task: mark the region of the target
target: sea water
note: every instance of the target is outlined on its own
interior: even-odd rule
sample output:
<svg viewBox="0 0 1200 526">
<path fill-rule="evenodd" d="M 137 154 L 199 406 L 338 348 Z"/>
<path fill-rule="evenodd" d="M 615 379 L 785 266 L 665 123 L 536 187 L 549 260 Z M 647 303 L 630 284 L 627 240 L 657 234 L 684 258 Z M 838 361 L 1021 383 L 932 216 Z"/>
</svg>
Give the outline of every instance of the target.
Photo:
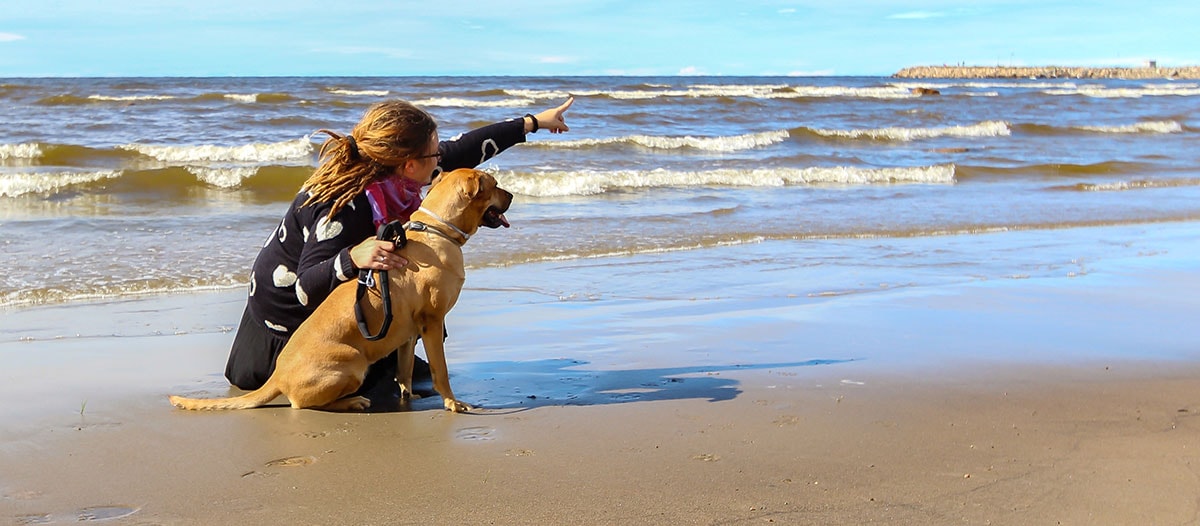
<svg viewBox="0 0 1200 526">
<path fill-rule="evenodd" d="M 315 165 L 321 127 L 348 133 L 371 103 L 394 98 L 409 100 L 436 116 L 443 139 L 481 125 L 547 109 L 576 97 L 566 117 L 570 133 L 538 133 L 483 166 L 517 197 L 508 215 L 513 228 L 481 233 L 465 249 L 469 268 L 516 266 L 544 262 L 589 266 L 615 256 L 647 256 L 781 241 L 786 249 L 766 251 L 774 265 L 809 269 L 826 280 L 845 269 L 882 268 L 877 274 L 803 288 L 817 295 L 878 286 L 878 280 L 920 286 L 959 280 L 1033 277 L 1087 271 L 1082 258 L 1121 257 L 1155 249 L 1138 245 L 1139 233 L 1194 224 L 1200 217 L 1200 88 L 1195 81 L 1045 80 L 900 80 L 882 77 L 585 77 L 551 78 L 494 77 L 310 78 L 90 78 L 0 79 L 0 308 L 243 287 L 257 251 Z M 1111 241 L 1067 234 L 1114 225 L 1122 234 Z M 1013 231 L 1038 233 L 1017 244 L 995 241 Z M 916 87 L 937 89 L 938 95 L 916 95 Z M 1060 246 L 1058 239 L 1092 240 Z"/>
</svg>

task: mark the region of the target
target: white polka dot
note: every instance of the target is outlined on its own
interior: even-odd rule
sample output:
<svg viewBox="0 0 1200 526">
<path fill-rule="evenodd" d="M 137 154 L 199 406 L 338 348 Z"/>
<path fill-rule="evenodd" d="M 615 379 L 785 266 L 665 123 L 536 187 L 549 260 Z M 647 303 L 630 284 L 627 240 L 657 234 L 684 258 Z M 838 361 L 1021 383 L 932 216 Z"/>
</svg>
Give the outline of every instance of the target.
<svg viewBox="0 0 1200 526">
<path fill-rule="evenodd" d="M 274 270 L 273 277 L 273 282 L 276 287 L 289 287 L 296 283 L 297 278 L 296 274 L 292 272 L 284 265 L 280 265 Z"/>
<path fill-rule="evenodd" d="M 287 328 L 281 325 L 276 324 L 268 320 L 264 320 L 264 324 L 270 329 L 280 332 L 288 332 Z"/>
<path fill-rule="evenodd" d="M 316 226 L 316 237 L 317 241 L 323 241 L 335 238 L 337 236 L 342 232 L 343 227 L 341 223 L 337 221 L 329 221 L 327 217 L 323 217 Z"/>
<path fill-rule="evenodd" d="M 300 283 L 297 282 L 295 286 L 296 294 L 297 298 L 302 306 L 308 306 L 308 298 L 307 294 L 303 289 Z"/>
<path fill-rule="evenodd" d="M 306 241 L 308 240 L 310 236 L 310 232 L 307 226 L 306 225 L 303 229 L 303 240 Z"/>
<path fill-rule="evenodd" d="M 285 243 L 287 236 L 287 230 L 286 223 L 281 224 L 278 230 L 278 238 L 280 243 Z"/>
<path fill-rule="evenodd" d="M 498 154 L 500 150 L 497 144 L 494 140 L 489 138 L 482 143 L 482 157 L 479 164 L 481 164 Z M 490 151 L 488 150 L 490 145 Z"/>
<path fill-rule="evenodd" d="M 343 269 L 342 258 L 339 256 L 338 260 L 334 262 L 334 267 L 335 275 L 339 281 L 345 282 L 350 278 L 344 273 Z"/>
<path fill-rule="evenodd" d="M 254 296 L 256 288 L 255 272 L 254 274 L 253 270 L 250 276 L 249 289 L 249 296 Z"/>
</svg>

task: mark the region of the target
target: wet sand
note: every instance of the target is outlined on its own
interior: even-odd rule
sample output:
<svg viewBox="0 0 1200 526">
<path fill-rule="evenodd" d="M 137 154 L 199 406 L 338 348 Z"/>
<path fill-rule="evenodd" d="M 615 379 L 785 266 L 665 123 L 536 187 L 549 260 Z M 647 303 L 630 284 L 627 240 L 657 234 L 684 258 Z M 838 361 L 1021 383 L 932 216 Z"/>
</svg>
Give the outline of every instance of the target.
<svg viewBox="0 0 1200 526">
<path fill-rule="evenodd" d="M 740 258 L 738 272 L 712 276 L 711 251 L 474 271 L 449 324 L 452 383 L 461 398 L 485 406 L 475 414 L 447 414 L 436 397 L 418 400 L 404 411 L 346 415 L 279 407 L 237 412 L 189 413 L 168 406 L 167 393 L 215 396 L 230 392 L 220 373 L 242 306 L 241 290 L 5 312 L 0 330 L 0 524 L 74 523 L 101 519 L 110 524 L 782 524 L 1190 523 L 1200 514 L 1200 419 L 1200 328 L 1193 321 L 1200 302 L 1192 233 L 1143 257 L 1099 262 L 1086 275 L 981 281 L 855 294 L 792 294 L 787 285 L 796 275 L 754 261 L 773 245 L 720 249 L 721 264 Z"/>
</svg>

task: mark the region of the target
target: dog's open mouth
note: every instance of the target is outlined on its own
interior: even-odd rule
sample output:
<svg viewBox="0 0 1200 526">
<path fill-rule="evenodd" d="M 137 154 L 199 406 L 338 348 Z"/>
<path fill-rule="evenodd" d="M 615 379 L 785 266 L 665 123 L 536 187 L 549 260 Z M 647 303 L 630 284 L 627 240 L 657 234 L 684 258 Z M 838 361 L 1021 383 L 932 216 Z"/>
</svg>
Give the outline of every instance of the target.
<svg viewBox="0 0 1200 526">
<path fill-rule="evenodd" d="M 483 226 L 494 229 L 502 226 L 506 228 L 511 226 L 505 217 L 503 212 L 494 206 L 492 206 L 485 211 L 482 222 Z"/>
</svg>

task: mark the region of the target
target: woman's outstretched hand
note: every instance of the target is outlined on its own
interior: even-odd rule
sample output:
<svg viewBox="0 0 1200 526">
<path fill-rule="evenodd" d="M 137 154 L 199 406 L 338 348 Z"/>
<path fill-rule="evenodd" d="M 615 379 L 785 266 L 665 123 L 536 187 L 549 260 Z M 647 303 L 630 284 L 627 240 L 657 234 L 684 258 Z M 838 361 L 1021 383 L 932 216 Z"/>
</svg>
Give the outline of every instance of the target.
<svg viewBox="0 0 1200 526">
<path fill-rule="evenodd" d="M 539 130 L 543 129 L 548 130 L 552 133 L 561 133 L 569 131 L 569 127 L 565 124 L 564 112 L 573 104 L 574 99 L 572 95 L 563 104 L 557 107 L 543 111 L 535 115 L 537 125 Z M 532 131 L 528 126 L 527 131 Z"/>
</svg>

